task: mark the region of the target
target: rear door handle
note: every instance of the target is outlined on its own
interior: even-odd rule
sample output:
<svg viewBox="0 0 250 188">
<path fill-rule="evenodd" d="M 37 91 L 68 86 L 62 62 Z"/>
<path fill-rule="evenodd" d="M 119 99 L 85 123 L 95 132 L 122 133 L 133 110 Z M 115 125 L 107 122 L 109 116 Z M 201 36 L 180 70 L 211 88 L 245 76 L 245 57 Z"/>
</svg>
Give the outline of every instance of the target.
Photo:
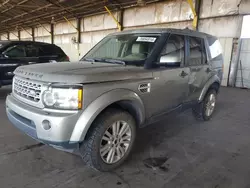
<svg viewBox="0 0 250 188">
<path fill-rule="evenodd" d="M 180 77 L 185 78 L 183 77 L 189 76 L 187 75 L 189 74 L 184 71 L 183 70 L 180 74 Z"/>
</svg>

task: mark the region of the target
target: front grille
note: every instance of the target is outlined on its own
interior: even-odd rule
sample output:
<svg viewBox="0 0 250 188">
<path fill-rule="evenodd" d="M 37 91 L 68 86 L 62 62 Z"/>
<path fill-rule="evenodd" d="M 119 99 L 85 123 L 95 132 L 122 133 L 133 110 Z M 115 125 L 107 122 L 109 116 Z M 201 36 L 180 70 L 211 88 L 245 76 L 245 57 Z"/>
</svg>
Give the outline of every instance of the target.
<svg viewBox="0 0 250 188">
<path fill-rule="evenodd" d="M 41 84 L 34 81 L 24 79 L 17 77 L 15 77 L 13 82 L 13 90 L 15 94 L 22 97 L 34 102 L 39 102 L 41 98 L 41 92 L 42 86 Z"/>
</svg>

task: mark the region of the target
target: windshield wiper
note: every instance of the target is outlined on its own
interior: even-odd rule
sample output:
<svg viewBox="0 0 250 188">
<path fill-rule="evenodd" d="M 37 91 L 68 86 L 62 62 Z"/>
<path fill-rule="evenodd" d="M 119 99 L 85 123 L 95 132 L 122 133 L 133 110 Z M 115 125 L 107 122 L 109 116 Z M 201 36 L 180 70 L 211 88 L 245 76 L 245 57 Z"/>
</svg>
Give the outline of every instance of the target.
<svg viewBox="0 0 250 188">
<path fill-rule="evenodd" d="M 85 61 L 94 62 L 102 62 L 106 60 L 99 58 L 84 58 L 81 60 Z"/>
<path fill-rule="evenodd" d="M 84 61 L 95 62 L 101 62 L 108 63 L 117 64 L 126 65 L 126 63 L 124 61 L 112 59 L 98 58 L 83 58 Z"/>
<path fill-rule="evenodd" d="M 121 60 L 111 59 L 104 59 L 105 62 L 110 63 L 117 64 L 126 65 L 126 63 L 125 62 Z"/>
</svg>

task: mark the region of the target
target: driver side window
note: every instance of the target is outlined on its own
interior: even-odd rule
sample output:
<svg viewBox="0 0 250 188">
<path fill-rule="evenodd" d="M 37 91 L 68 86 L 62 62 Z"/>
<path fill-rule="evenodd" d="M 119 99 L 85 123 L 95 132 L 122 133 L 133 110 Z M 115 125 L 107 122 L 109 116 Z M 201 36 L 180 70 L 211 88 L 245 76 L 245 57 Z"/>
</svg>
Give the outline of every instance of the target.
<svg viewBox="0 0 250 188">
<path fill-rule="evenodd" d="M 25 51 L 24 46 L 20 45 L 16 45 L 16 46 L 9 47 L 4 53 L 4 55 L 6 55 L 8 57 L 25 57 L 26 55 L 25 56 Z"/>
<path fill-rule="evenodd" d="M 170 64 L 172 63 L 176 65 L 178 64 L 180 66 L 184 63 L 185 51 L 185 41 L 184 36 L 172 34 L 171 35 L 168 40 L 167 43 L 163 49 L 160 56 L 159 62 L 166 64 L 164 63 Z"/>
</svg>

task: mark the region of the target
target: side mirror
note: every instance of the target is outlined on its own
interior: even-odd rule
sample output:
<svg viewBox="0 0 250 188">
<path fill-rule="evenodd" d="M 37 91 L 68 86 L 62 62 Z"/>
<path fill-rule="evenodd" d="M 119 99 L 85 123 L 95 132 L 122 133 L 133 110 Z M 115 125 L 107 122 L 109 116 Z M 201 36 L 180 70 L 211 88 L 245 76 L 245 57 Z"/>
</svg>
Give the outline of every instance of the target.
<svg viewBox="0 0 250 188">
<path fill-rule="evenodd" d="M 173 67 L 180 67 L 182 60 L 179 56 L 171 55 L 164 55 L 162 56 L 161 56 L 159 64 L 160 66 Z"/>
<path fill-rule="evenodd" d="M 1 57 L 8 58 L 9 58 L 8 54 L 7 56 L 5 52 L 4 51 L 1 55 Z"/>
</svg>

